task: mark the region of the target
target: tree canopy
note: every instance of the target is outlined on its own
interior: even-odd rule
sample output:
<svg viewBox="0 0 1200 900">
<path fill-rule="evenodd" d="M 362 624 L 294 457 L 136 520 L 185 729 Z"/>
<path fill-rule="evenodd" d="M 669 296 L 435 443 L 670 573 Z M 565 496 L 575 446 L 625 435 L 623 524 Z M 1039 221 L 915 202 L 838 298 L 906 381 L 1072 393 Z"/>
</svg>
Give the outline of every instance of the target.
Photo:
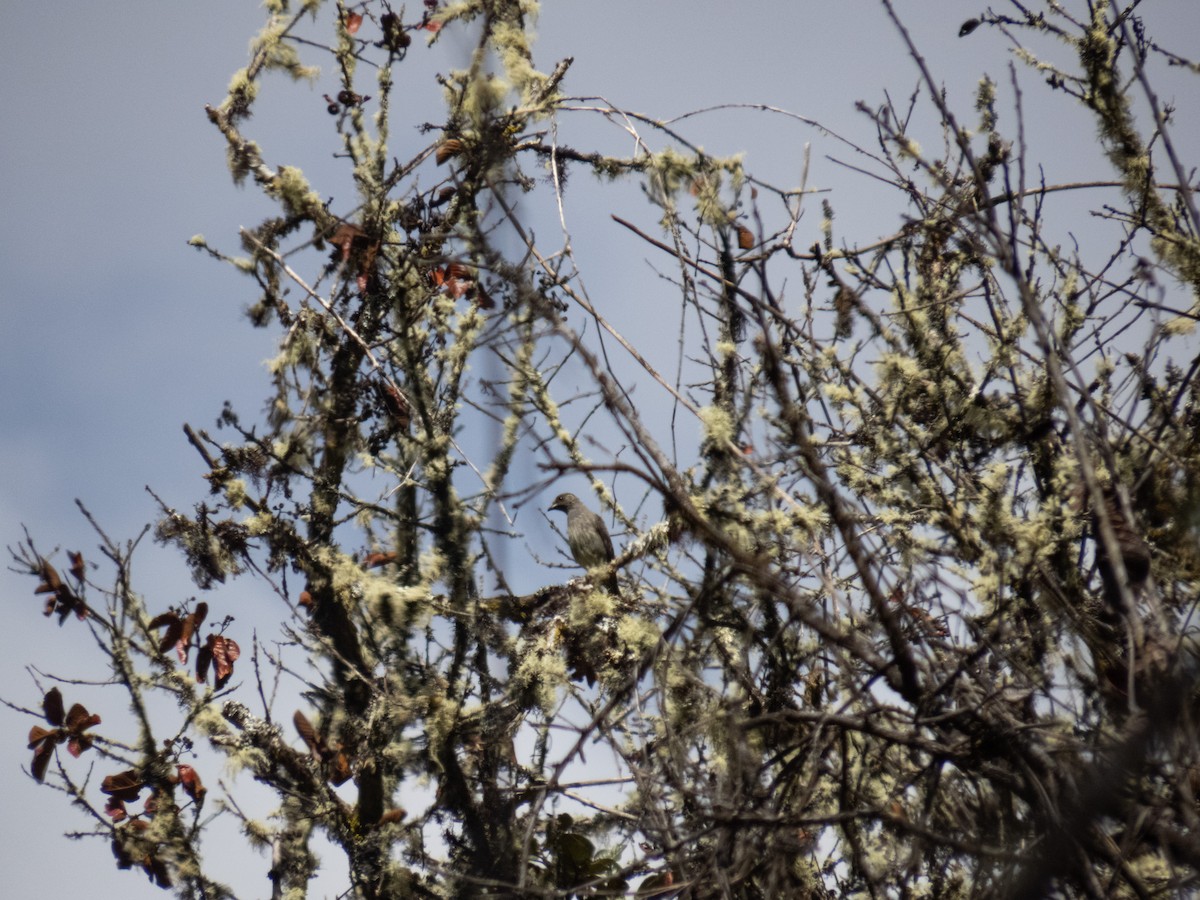
<svg viewBox="0 0 1200 900">
<path fill-rule="evenodd" d="M 193 238 L 195 248 L 246 273 L 251 324 L 279 335 L 264 413 L 225 407 L 214 426 L 186 425 L 186 440 L 206 465 L 207 494 L 186 509 L 164 496 L 153 538 L 183 554 L 201 592 L 240 578 L 280 621 L 276 635 L 249 633 L 221 591 L 174 606 L 129 574 L 138 543 L 100 534 L 102 554 L 48 554 L 30 534 L 11 551 L 60 625 L 93 635 L 113 709 L 72 704 L 70 683 L 12 700 L 38 718 L 29 738 L 32 777 L 57 784 L 111 844 L 116 862 L 185 897 L 230 897 L 228 861 L 205 855 L 204 836 L 216 820 L 236 820 L 276 898 L 304 897 L 319 865 L 345 872 L 344 897 L 521 897 L 1160 896 L 1197 889 L 1200 746 L 1194 723 L 1200 648 L 1190 630 L 1200 581 L 1200 355 L 1192 332 L 1200 311 L 1200 229 L 1192 164 L 1173 135 L 1177 112 L 1155 89 L 1155 72 L 1200 70 L 1145 29 L 1138 3 L 1004 4 L 956 26 L 963 41 L 1004 41 L 1014 49 L 1014 70 L 981 78 L 968 109 L 956 108 L 889 0 L 880 3 L 922 76 L 914 96 L 861 102 L 877 140 L 866 146 L 809 122 L 895 202 L 879 214 L 883 238 L 841 234 L 836 196 L 807 181 L 785 188 L 756 177 L 750 159 L 709 155 L 676 123 L 570 94 L 571 58 L 534 65 L 532 0 L 344 4 L 267 0 L 269 17 L 224 100 L 207 108 L 233 177 L 272 200 L 274 213 L 233 240 Z M 589 289 L 577 249 L 590 237 L 570 216 L 573 181 L 639 185 L 646 215 L 611 215 L 649 259 L 645 332 L 620 333 Z M 320 65 L 338 74 L 340 89 L 323 99 L 348 179 L 328 188 L 256 141 L 253 111 L 282 90 L 272 71 L 305 83 Z M 1027 66 L 1044 96 L 1087 110 L 1110 169 L 1105 180 L 1047 184 L 1027 143 L 1015 66 Z M 411 121 L 399 75 L 453 32 L 474 42 L 467 64 L 440 75 L 441 120 Z M 560 530 L 555 547 L 528 539 L 553 498 L 570 487 L 608 526 L 614 559 Z M 223 766 L 249 774 L 271 799 L 260 811 L 215 784 Z M 578 140 L 566 117 L 604 123 L 628 139 L 625 155 Z M 1072 244 L 1081 195 L 1110 243 Z M 398 157 L 396 131 L 423 131 L 419 153 Z M 94 756 L 99 784 L 86 779 L 82 756 Z M 802 117 L 762 106 L 754 115 Z"/>
</svg>

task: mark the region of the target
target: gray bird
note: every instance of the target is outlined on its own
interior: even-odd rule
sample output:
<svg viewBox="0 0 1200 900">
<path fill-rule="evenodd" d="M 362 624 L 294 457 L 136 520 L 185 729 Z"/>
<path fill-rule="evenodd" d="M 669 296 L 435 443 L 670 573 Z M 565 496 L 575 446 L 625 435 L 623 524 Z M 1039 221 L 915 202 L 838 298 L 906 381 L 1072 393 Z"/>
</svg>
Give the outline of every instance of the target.
<svg viewBox="0 0 1200 900">
<path fill-rule="evenodd" d="M 590 570 L 610 563 L 614 558 L 614 550 L 611 538 L 603 520 L 599 515 L 589 509 L 573 493 L 562 493 L 556 497 L 548 509 L 552 511 L 562 511 L 567 513 L 567 540 L 573 559 L 580 565 Z M 618 583 L 615 573 L 609 573 L 602 587 L 613 596 L 619 596 Z"/>
<path fill-rule="evenodd" d="M 1104 492 L 1104 505 L 1106 514 L 1116 539 L 1117 549 L 1126 572 L 1128 590 L 1135 596 L 1148 581 L 1151 565 L 1151 555 L 1150 546 L 1122 512 L 1114 489 L 1108 487 Z M 1107 549 L 1100 534 L 1099 517 L 1093 511 L 1093 529 L 1096 541 L 1096 559 L 1105 597 L 1114 610 L 1123 610 L 1121 587 L 1109 559 Z"/>
</svg>

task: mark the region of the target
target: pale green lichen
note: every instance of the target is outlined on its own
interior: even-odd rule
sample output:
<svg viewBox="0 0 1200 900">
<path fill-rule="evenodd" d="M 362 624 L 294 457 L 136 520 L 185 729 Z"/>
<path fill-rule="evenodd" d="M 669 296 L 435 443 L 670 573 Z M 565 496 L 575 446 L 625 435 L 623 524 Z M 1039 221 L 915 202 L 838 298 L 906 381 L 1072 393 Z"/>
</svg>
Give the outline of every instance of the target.
<svg viewBox="0 0 1200 900">
<path fill-rule="evenodd" d="M 717 406 L 710 406 L 699 409 L 699 415 L 700 421 L 704 429 L 707 441 L 719 446 L 723 446 L 731 442 L 734 436 L 734 424 L 727 409 Z"/>
<path fill-rule="evenodd" d="M 292 166 L 280 166 L 272 183 L 268 188 L 268 193 L 280 199 L 292 214 L 310 217 L 324 215 L 324 203 L 320 195 L 314 191 L 300 169 Z"/>
<path fill-rule="evenodd" d="M 617 641 L 634 658 L 643 659 L 656 648 L 661 638 L 661 631 L 654 621 L 638 616 L 622 616 L 617 623 Z"/>
<path fill-rule="evenodd" d="M 250 516 L 243 520 L 242 524 L 250 536 L 260 536 L 268 533 L 274 525 L 275 520 L 269 511 L 264 509 Z"/>
<path fill-rule="evenodd" d="M 514 688 L 533 691 L 535 705 L 549 717 L 557 705 L 559 687 L 568 682 L 569 676 L 566 667 L 563 630 L 557 623 L 552 623 L 550 628 L 533 643 L 520 643 L 517 650 L 518 665 L 513 673 Z"/>
<path fill-rule="evenodd" d="M 223 485 L 224 493 L 225 498 L 231 509 L 239 509 L 245 505 L 248 499 L 247 492 L 247 487 L 244 480 L 235 478 L 226 480 Z"/>
<path fill-rule="evenodd" d="M 1182 336 L 1191 335 L 1196 330 L 1196 319 L 1190 316 L 1176 316 L 1166 321 L 1162 326 L 1163 331 L 1166 335 L 1173 336 Z"/>
</svg>

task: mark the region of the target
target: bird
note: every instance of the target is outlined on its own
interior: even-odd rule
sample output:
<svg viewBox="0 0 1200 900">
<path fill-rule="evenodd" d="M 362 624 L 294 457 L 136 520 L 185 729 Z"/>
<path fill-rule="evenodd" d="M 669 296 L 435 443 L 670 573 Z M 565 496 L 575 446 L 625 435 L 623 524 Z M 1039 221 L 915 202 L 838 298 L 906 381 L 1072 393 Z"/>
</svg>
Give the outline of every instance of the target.
<svg viewBox="0 0 1200 900">
<path fill-rule="evenodd" d="M 584 505 L 578 497 L 571 493 L 560 493 L 548 508 L 549 511 L 564 511 L 567 515 L 567 543 L 576 563 L 590 570 L 604 566 L 612 562 L 614 558 L 614 550 L 611 538 L 602 518 Z M 619 597 L 618 583 L 615 572 L 609 572 L 602 586 L 606 592 Z"/>
<path fill-rule="evenodd" d="M 1104 510 L 1116 540 L 1116 544 L 1127 578 L 1126 585 L 1131 594 L 1137 594 L 1148 581 L 1151 565 L 1151 553 L 1150 546 L 1138 531 L 1123 514 L 1115 491 L 1111 488 L 1104 491 Z M 1116 610 L 1122 610 L 1124 606 L 1120 584 L 1108 556 L 1108 552 L 1100 533 L 1099 516 L 1093 512 L 1093 526 L 1097 545 L 1096 560 L 1106 600 Z"/>
</svg>

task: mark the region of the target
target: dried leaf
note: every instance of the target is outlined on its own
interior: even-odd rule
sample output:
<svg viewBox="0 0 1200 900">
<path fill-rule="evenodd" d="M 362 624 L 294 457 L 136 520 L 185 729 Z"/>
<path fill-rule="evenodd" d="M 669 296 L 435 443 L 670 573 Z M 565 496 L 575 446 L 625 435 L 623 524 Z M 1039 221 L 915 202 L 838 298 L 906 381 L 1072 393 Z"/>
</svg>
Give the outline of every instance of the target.
<svg viewBox="0 0 1200 900">
<path fill-rule="evenodd" d="M 327 763 L 327 773 L 329 782 L 336 787 L 345 783 L 351 776 L 351 768 L 349 758 L 340 747 L 333 754 Z"/>
<path fill-rule="evenodd" d="M 440 144 L 437 149 L 435 155 L 436 164 L 442 164 L 461 153 L 463 148 L 462 142 L 457 139 L 447 139 Z"/>
<path fill-rule="evenodd" d="M 298 732 L 313 755 L 317 757 L 321 756 L 321 744 L 317 737 L 315 729 L 311 722 L 300 710 L 294 712 L 293 723 Z"/>
<path fill-rule="evenodd" d="M 175 645 L 177 653 L 180 663 L 186 664 L 189 645 L 198 625 L 194 613 L 184 617 L 181 623 Z"/>
<path fill-rule="evenodd" d="M 89 713 L 83 705 L 78 703 L 73 705 L 67 715 L 66 724 L 66 729 L 68 733 L 68 751 L 72 756 L 77 757 L 83 752 L 91 747 L 93 743 L 93 737 L 84 733 L 87 728 L 100 724 L 101 720 L 99 715 Z"/>
<path fill-rule="evenodd" d="M 456 299 L 461 298 L 474 284 L 471 271 L 468 267 L 460 263 L 452 262 L 443 267 L 431 270 L 430 275 L 431 280 L 436 288 L 445 288 L 450 295 Z"/>
<path fill-rule="evenodd" d="M 354 35 L 359 29 L 363 20 L 362 13 L 346 12 L 344 19 L 345 28 L 348 34 Z"/>
<path fill-rule="evenodd" d="M 202 646 L 198 652 L 196 666 L 196 677 L 198 681 L 203 682 L 207 681 L 208 671 L 211 665 L 213 658 L 211 646 L 211 635 L 210 642 Z"/>
<path fill-rule="evenodd" d="M 480 307 L 486 310 L 490 310 L 495 308 L 495 303 L 481 282 L 476 282 L 473 294 L 473 298 Z"/>
<path fill-rule="evenodd" d="M 376 258 L 381 245 L 379 240 L 372 240 L 366 231 L 356 224 L 343 222 L 339 224 L 330 240 L 335 247 L 333 259 L 347 264 L 355 276 L 356 284 L 360 291 L 365 291 L 370 277 L 374 272 Z M 361 102 L 364 98 L 352 94 L 350 99 Z"/>
<path fill-rule="evenodd" d="M 636 896 L 641 897 L 647 897 L 664 896 L 669 893 L 675 893 L 678 889 L 674 887 L 674 879 L 672 871 L 668 870 L 651 876 L 643 880 L 637 889 Z"/>
<path fill-rule="evenodd" d="M 63 585 L 60 577 L 54 567 L 44 560 L 42 560 L 40 568 L 40 575 L 42 579 L 42 583 L 35 589 L 35 593 L 57 592 Z"/>
<path fill-rule="evenodd" d="M 152 630 L 169 624 L 173 621 L 178 621 L 180 617 L 175 611 L 170 611 L 158 615 L 151 619 L 147 627 Z"/>
<path fill-rule="evenodd" d="M 378 396 L 388 415 L 393 419 L 396 426 L 402 430 L 407 430 L 411 421 L 411 409 L 407 400 L 401 392 L 391 384 L 376 382 Z"/>
<path fill-rule="evenodd" d="M 55 726 L 62 726 L 65 721 L 65 709 L 61 693 L 58 688 L 51 688 L 43 697 L 43 710 L 46 720 Z"/>
<path fill-rule="evenodd" d="M 736 228 L 738 239 L 738 245 L 741 250 L 751 250 L 755 245 L 755 239 L 753 234 L 750 229 L 743 225 L 738 225 Z"/>
<path fill-rule="evenodd" d="M 182 618 L 176 613 L 172 612 L 160 615 L 151 620 L 150 627 L 154 628 L 166 626 L 166 630 L 158 645 L 158 653 L 165 653 L 172 647 L 178 644 L 184 630 L 184 624 Z"/>
<path fill-rule="evenodd" d="M 206 791 L 198 775 L 190 765 L 180 764 L 177 769 L 180 784 L 189 797 L 197 801 L 202 801 Z"/>
<path fill-rule="evenodd" d="M 69 552 L 68 556 L 71 562 L 70 573 L 77 581 L 82 582 L 85 576 L 85 564 L 81 552 Z"/>
<path fill-rule="evenodd" d="M 368 569 L 379 567 L 396 561 L 398 554 L 395 552 L 379 552 L 370 554 L 363 559 L 362 567 Z"/>
<path fill-rule="evenodd" d="M 368 241 L 366 231 L 356 224 L 343 222 L 336 228 L 330 242 L 340 250 L 340 259 L 344 262 L 348 260 L 356 241 L 365 246 Z"/>
<path fill-rule="evenodd" d="M 31 770 L 34 778 L 39 782 L 43 782 L 55 745 L 56 741 L 43 741 L 35 750 L 31 766 Z"/>
<path fill-rule="evenodd" d="M 107 776 L 102 780 L 100 790 L 104 793 L 126 802 L 132 802 L 136 801 L 145 784 L 136 770 L 130 769 L 116 774 Z"/>
<path fill-rule="evenodd" d="M 62 735 L 61 730 L 57 729 L 49 730 L 36 725 L 31 727 L 28 738 L 27 749 L 33 749 L 40 743 L 48 738 L 60 739 Z"/>
<path fill-rule="evenodd" d="M 240 655 L 240 648 L 236 642 L 231 639 L 216 635 L 210 635 L 208 643 L 214 665 L 215 681 L 215 687 L 219 689 L 224 686 L 233 673 L 233 665 Z"/>
<path fill-rule="evenodd" d="M 87 607 L 68 585 L 63 582 L 54 567 L 44 560 L 40 560 L 38 573 L 42 580 L 35 589 L 35 594 L 51 594 L 44 606 L 43 615 L 49 616 L 57 612 L 59 616 L 59 625 L 63 624 L 67 616 L 73 611 L 80 620 L 86 618 Z"/>
<path fill-rule="evenodd" d="M 72 735 L 68 738 L 67 745 L 68 752 L 77 759 L 82 753 L 91 748 L 94 742 L 94 736 L 83 734 Z"/>
</svg>

